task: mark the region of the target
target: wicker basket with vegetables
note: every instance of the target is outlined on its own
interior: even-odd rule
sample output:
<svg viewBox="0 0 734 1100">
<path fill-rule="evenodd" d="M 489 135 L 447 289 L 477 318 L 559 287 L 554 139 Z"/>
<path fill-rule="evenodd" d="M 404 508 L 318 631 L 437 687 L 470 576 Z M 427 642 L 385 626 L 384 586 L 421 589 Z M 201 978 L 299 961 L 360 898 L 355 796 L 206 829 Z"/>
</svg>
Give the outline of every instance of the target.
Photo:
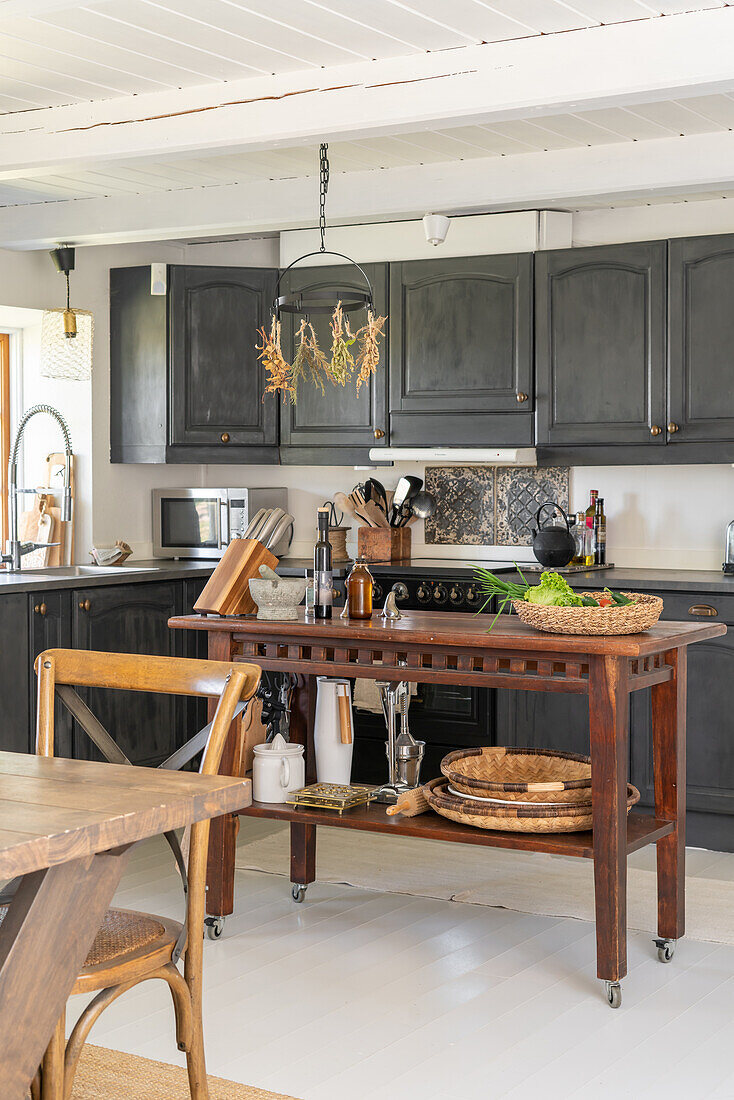
<svg viewBox="0 0 734 1100">
<path fill-rule="evenodd" d="M 663 607 L 662 599 L 653 595 L 616 592 L 606 588 L 600 593 L 575 593 L 562 576 L 554 572 L 543 572 L 538 585 L 529 585 L 518 566 L 522 583 L 506 581 L 478 566 L 475 570 L 476 581 L 486 601 L 479 610 L 484 609 L 493 597 L 499 597 L 498 613 L 490 626 L 490 631 L 498 616 L 510 604 L 522 621 L 541 631 L 565 634 L 598 635 L 612 635 L 636 633 L 648 629 L 658 621 Z"/>
</svg>

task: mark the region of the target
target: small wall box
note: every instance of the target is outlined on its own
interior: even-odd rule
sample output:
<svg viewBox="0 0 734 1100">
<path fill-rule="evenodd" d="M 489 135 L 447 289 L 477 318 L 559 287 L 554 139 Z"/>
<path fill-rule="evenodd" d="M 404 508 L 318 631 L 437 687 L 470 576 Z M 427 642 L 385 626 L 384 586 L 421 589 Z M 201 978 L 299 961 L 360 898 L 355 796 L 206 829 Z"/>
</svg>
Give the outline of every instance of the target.
<svg viewBox="0 0 734 1100">
<path fill-rule="evenodd" d="M 410 527 L 390 528 L 377 527 L 371 528 L 362 526 L 358 531 L 358 554 L 365 558 L 367 562 L 396 562 L 410 560 L 411 554 L 411 531 Z"/>
</svg>

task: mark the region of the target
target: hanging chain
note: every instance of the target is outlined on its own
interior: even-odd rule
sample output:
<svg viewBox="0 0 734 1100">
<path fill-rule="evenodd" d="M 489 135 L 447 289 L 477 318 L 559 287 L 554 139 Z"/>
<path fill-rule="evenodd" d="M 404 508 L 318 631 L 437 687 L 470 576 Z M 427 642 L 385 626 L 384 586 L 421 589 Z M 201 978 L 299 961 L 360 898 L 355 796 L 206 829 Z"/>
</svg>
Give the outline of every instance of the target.
<svg viewBox="0 0 734 1100">
<path fill-rule="evenodd" d="M 326 212 L 326 199 L 328 190 L 329 176 L 328 143 L 321 143 L 320 148 L 319 183 L 319 214 L 320 252 L 325 252 Z"/>
</svg>

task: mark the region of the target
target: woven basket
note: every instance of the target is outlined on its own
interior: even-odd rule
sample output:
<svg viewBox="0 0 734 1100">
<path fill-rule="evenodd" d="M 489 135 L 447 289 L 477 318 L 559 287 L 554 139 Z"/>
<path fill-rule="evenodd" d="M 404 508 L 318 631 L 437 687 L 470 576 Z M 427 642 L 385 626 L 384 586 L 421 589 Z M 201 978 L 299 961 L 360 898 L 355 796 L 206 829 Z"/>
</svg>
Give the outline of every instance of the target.
<svg viewBox="0 0 734 1100">
<path fill-rule="evenodd" d="M 455 789 L 467 794 L 516 801 L 560 804 L 584 801 L 590 799 L 591 783 L 590 757 L 553 750 L 537 751 L 528 748 L 476 747 L 450 752 L 441 762 L 441 772 Z"/>
<path fill-rule="evenodd" d="M 592 816 L 591 801 L 578 805 L 559 805 L 553 808 L 507 803 L 503 806 L 459 797 L 448 792 L 448 782 L 443 776 L 431 781 L 422 788 L 431 808 L 440 815 L 459 823 L 487 830 L 533 833 L 553 833 L 586 831 L 592 829 Z M 628 784 L 627 812 L 640 798 L 639 792 L 633 785 Z"/>
<path fill-rule="evenodd" d="M 625 606 L 611 605 L 607 607 L 574 606 L 568 607 L 557 607 L 532 604 L 524 600 L 512 600 L 513 606 L 520 619 L 537 630 L 554 633 L 581 635 L 615 635 L 636 633 L 649 629 L 658 621 L 663 608 L 663 600 L 659 597 L 647 594 L 624 593 L 634 599 L 634 603 Z M 599 595 L 594 593 L 582 593 L 582 595 Z"/>
</svg>

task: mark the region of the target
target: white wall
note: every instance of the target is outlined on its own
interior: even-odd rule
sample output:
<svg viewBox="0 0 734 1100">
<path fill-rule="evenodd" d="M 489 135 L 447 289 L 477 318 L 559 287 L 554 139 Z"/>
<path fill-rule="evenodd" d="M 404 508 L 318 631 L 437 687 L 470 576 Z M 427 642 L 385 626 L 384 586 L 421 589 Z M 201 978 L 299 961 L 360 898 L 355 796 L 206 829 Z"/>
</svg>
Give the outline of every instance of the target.
<svg viewBox="0 0 734 1100">
<path fill-rule="evenodd" d="M 79 455 L 77 559 L 85 562 L 92 539 L 103 545 L 122 537 L 132 544 L 138 557 L 151 554 L 150 490 L 157 486 L 192 485 L 284 485 L 289 488 L 291 505 L 296 517 L 296 549 L 307 554 L 312 543 L 316 507 L 340 489 L 347 490 L 367 475 L 348 467 L 288 467 L 111 465 L 109 461 L 109 327 L 108 268 L 156 261 L 267 266 L 277 264 L 278 240 L 268 239 L 200 244 L 141 244 L 79 249 L 72 284 L 72 303 L 95 313 L 95 347 L 92 383 L 58 382 L 41 381 L 33 400 L 52 400 L 74 425 L 74 447 Z M 577 468 L 571 474 L 571 506 L 584 505 L 590 487 L 599 488 L 607 507 L 609 556 L 618 564 L 718 569 L 721 563 L 724 526 L 734 515 L 734 471 L 728 466 Z M 714 203 L 676 204 L 575 215 L 574 241 L 592 243 L 625 239 L 625 224 L 629 225 L 627 239 L 673 236 L 691 232 L 725 232 L 734 229 L 731 201 Z M 64 281 L 54 270 L 47 253 L 0 252 L 0 305 L 40 309 L 61 304 Z M 434 547 L 423 544 L 422 524 L 414 528 L 414 556 L 528 558 L 528 551 L 489 547 Z M 420 466 L 409 464 L 376 473 L 390 488 L 401 472 L 423 472 Z M 85 435 L 83 419 L 91 413 L 91 431 Z"/>
</svg>

